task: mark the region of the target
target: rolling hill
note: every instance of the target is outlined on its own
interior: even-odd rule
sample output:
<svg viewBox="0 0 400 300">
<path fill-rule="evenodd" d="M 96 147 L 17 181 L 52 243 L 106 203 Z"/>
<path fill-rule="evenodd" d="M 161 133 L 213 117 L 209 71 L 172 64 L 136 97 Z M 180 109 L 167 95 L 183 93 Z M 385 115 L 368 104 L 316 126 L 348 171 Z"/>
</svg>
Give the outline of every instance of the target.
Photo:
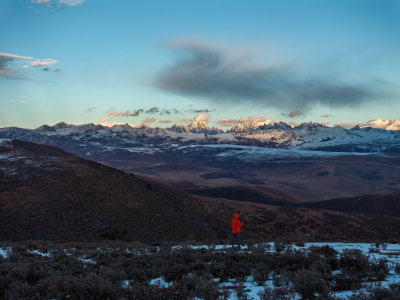
<svg viewBox="0 0 400 300">
<path fill-rule="evenodd" d="M 83 240 L 116 239 L 156 243 L 160 241 L 207 240 L 224 239 L 229 238 L 229 223 L 233 213 L 239 213 L 244 224 L 242 235 L 244 239 L 250 238 L 263 239 L 289 238 L 294 239 L 307 234 L 319 240 L 345 240 L 400 239 L 400 218 L 395 216 L 363 214 L 353 214 L 322 209 L 290 206 L 278 206 L 283 203 L 268 204 L 225 199 L 213 194 L 206 196 L 193 196 L 148 179 L 81 158 L 54 147 L 15 140 L 1 140 L 0 145 L 0 240 L 19 240 L 34 239 L 78 241 Z M 257 195 L 265 196 L 267 192 L 272 193 L 278 198 L 285 194 L 259 189 Z M 243 189 L 244 196 L 250 191 Z M 234 189 L 231 194 L 238 193 Z"/>
</svg>

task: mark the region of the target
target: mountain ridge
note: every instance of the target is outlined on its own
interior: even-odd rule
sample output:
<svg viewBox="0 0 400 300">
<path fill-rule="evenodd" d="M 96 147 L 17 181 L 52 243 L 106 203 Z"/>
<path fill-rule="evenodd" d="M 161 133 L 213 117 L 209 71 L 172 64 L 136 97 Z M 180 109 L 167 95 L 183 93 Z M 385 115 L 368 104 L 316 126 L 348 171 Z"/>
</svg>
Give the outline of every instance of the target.
<svg viewBox="0 0 400 300">
<path fill-rule="evenodd" d="M 340 127 L 327 127 L 320 124 L 310 123 L 294 128 L 279 129 L 283 124 L 275 123 L 268 129 L 246 133 L 242 132 L 238 133 L 227 132 L 214 134 L 184 131 L 169 131 L 165 129 L 145 126 L 134 128 L 128 125 L 117 125 L 112 128 L 94 124 L 74 125 L 59 122 L 56 127 L 42 126 L 36 129 L 22 129 L 14 127 L 0 129 L 0 139 L 15 139 L 55 146 L 84 158 L 135 173 L 176 184 L 176 182 L 189 181 L 196 185 L 203 185 L 211 188 L 223 186 L 257 185 L 287 192 L 299 197 L 315 201 L 373 193 L 380 191 L 389 193 L 400 189 L 400 183 L 398 179 L 400 160 L 400 131 L 355 127 L 351 129 L 344 129 Z M 199 128 L 207 123 L 198 121 Z"/>
</svg>

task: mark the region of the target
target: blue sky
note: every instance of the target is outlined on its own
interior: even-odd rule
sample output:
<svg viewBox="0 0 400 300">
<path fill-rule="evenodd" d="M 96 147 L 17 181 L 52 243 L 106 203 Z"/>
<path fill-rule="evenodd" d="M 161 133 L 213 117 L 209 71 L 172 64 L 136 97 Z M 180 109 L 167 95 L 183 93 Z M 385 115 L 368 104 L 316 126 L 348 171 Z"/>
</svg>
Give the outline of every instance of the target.
<svg viewBox="0 0 400 300">
<path fill-rule="evenodd" d="M 32 128 L 45 124 L 51 125 L 61 121 L 78 124 L 91 122 L 109 124 L 117 122 L 138 124 L 144 121 L 153 126 L 169 126 L 175 123 L 181 124 L 201 113 L 209 115 L 210 125 L 217 126 L 234 124 L 240 119 L 254 117 L 300 123 L 310 121 L 333 124 L 364 122 L 374 118 L 399 119 L 400 101 L 400 1 L 339 0 L 259 1 L 207 1 L 57 0 L 0 0 L 0 127 L 13 126 Z"/>
</svg>

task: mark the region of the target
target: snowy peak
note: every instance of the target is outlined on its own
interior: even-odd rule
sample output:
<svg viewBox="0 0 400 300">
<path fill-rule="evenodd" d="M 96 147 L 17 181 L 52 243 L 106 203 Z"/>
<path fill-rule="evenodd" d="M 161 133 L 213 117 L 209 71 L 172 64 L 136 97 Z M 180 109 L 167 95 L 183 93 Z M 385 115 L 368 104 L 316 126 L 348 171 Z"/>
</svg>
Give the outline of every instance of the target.
<svg viewBox="0 0 400 300">
<path fill-rule="evenodd" d="M 357 125 L 362 128 L 367 127 L 378 128 L 376 129 L 395 130 L 400 130 L 400 120 L 386 120 L 379 118 L 377 119 L 368 121 L 368 122 L 360 124 Z"/>
<path fill-rule="evenodd" d="M 310 122 L 304 122 L 294 128 L 299 130 L 304 129 L 311 130 L 321 128 L 327 128 L 329 127 L 325 125 L 320 123 Z"/>
<path fill-rule="evenodd" d="M 266 123 L 258 127 L 258 130 L 291 130 L 292 128 L 291 126 L 284 122 L 280 121 L 273 121 L 268 124 L 266 124 Z"/>
<path fill-rule="evenodd" d="M 64 122 L 60 122 L 56 124 L 52 127 L 57 130 L 57 129 L 61 129 L 70 128 L 73 126 Z"/>
<path fill-rule="evenodd" d="M 210 118 L 210 116 L 209 115 L 199 114 L 186 128 L 187 132 L 200 133 L 213 134 L 222 133 L 223 131 L 219 129 L 215 128 L 211 128 L 208 126 L 208 122 Z"/>
<path fill-rule="evenodd" d="M 187 127 L 188 130 L 191 131 L 197 131 L 208 130 L 210 129 L 208 125 L 208 120 L 203 117 L 201 116 L 203 115 L 198 115 Z"/>
<path fill-rule="evenodd" d="M 183 133 L 187 132 L 187 130 L 185 126 L 182 126 L 180 125 L 175 124 L 171 127 L 166 129 L 169 130 L 167 131 L 179 133 Z"/>
<path fill-rule="evenodd" d="M 232 129 L 228 130 L 228 132 L 238 133 L 242 133 L 246 132 L 249 133 L 257 131 L 270 130 L 288 130 L 292 129 L 292 127 L 286 123 L 281 121 L 269 120 L 262 122 L 256 121 L 254 120 L 249 123 L 239 123 L 235 125 Z"/>
</svg>

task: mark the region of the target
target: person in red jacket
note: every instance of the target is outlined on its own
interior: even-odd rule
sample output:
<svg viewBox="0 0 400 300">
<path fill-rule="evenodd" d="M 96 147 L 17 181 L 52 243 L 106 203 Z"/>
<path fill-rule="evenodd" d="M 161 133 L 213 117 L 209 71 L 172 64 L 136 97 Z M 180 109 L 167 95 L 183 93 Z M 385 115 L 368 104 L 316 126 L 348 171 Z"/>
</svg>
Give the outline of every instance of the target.
<svg viewBox="0 0 400 300">
<path fill-rule="evenodd" d="M 232 244 L 232 248 L 235 244 L 235 241 L 239 248 L 240 246 L 240 235 L 239 237 L 240 231 L 241 226 L 242 228 L 243 223 L 239 221 L 239 216 L 238 214 L 234 214 L 233 216 L 233 220 L 231 222 L 231 227 L 233 235 Z"/>
</svg>

